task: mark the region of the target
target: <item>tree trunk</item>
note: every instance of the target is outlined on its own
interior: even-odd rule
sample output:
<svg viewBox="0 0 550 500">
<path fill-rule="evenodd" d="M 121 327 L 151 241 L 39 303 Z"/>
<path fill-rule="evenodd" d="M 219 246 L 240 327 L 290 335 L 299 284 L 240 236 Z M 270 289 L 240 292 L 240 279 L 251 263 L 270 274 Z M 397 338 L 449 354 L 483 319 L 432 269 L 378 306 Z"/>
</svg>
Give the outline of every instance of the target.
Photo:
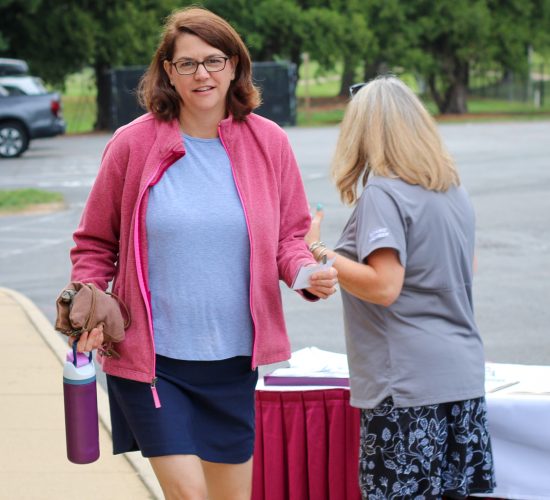
<svg viewBox="0 0 550 500">
<path fill-rule="evenodd" d="M 435 74 L 429 74 L 427 80 L 428 86 L 430 90 L 430 93 L 440 113 L 443 113 L 444 104 L 443 99 L 437 88 Z"/>
<path fill-rule="evenodd" d="M 106 63 L 99 62 L 94 65 L 94 69 L 96 81 L 97 93 L 96 101 L 97 107 L 96 121 L 94 125 L 94 130 L 109 130 L 111 127 L 111 83 L 109 73 L 110 66 Z"/>
<path fill-rule="evenodd" d="M 299 81 L 299 73 L 302 62 L 302 56 L 301 47 L 299 46 L 295 46 L 290 52 L 290 56 L 291 62 L 293 62 L 296 66 L 296 72 L 297 78 Z"/>
<path fill-rule="evenodd" d="M 444 114 L 462 114 L 467 113 L 467 85 L 462 81 L 455 81 L 449 88 L 446 93 L 445 105 L 440 111 Z"/>
<path fill-rule="evenodd" d="M 383 62 L 379 60 L 374 61 L 369 63 L 365 62 L 363 77 L 364 78 L 364 82 L 368 82 L 373 79 L 377 77 L 382 72 L 387 71 L 387 66 Z"/>
<path fill-rule="evenodd" d="M 349 97 L 349 88 L 355 81 L 355 67 L 352 61 L 346 58 L 344 61 L 344 66 L 341 79 L 341 84 L 339 92 L 340 97 Z"/>
<path fill-rule="evenodd" d="M 443 97 L 437 88 L 434 75 L 430 75 L 428 79 L 428 84 L 433 98 L 441 114 L 462 114 L 467 113 L 467 95 L 469 80 L 469 66 L 467 62 L 463 61 L 453 60 L 450 73 L 446 74 L 448 83 Z"/>
</svg>

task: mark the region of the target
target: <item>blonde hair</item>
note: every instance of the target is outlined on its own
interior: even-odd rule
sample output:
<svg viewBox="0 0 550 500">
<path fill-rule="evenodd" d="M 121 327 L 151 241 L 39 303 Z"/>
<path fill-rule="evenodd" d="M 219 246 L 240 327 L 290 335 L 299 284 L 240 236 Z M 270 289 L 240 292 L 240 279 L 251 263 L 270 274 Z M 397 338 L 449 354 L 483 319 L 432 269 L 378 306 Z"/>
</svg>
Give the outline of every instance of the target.
<svg viewBox="0 0 550 500">
<path fill-rule="evenodd" d="M 383 76 L 372 80 L 357 92 L 348 105 L 341 126 L 340 133 L 332 163 L 331 172 L 344 203 L 352 205 L 357 201 L 357 188 L 360 176 L 364 187 L 371 172 L 376 175 L 400 179 L 408 183 L 418 185 L 430 190 L 446 192 L 451 186 L 460 184 L 459 176 L 452 159 L 441 140 L 435 122 L 418 98 L 401 80 L 393 76 Z"/>
</svg>

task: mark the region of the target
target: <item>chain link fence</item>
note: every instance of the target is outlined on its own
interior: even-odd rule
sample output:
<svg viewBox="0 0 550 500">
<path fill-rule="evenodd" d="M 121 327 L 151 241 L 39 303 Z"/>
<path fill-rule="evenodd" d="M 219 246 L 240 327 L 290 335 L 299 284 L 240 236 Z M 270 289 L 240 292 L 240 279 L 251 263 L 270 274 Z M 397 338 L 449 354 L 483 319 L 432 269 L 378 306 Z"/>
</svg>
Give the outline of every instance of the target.
<svg viewBox="0 0 550 500">
<path fill-rule="evenodd" d="M 549 102 L 550 96 L 550 75 L 546 74 L 545 68 L 542 64 L 536 71 L 531 71 L 529 75 L 524 76 L 511 73 L 510 74 L 500 75 L 496 72 L 486 71 L 484 74 L 471 76 L 469 90 L 470 95 L 479 97 L 528 103 L 532 103 L 535 108 L 540 108 Z"/>
</svg>

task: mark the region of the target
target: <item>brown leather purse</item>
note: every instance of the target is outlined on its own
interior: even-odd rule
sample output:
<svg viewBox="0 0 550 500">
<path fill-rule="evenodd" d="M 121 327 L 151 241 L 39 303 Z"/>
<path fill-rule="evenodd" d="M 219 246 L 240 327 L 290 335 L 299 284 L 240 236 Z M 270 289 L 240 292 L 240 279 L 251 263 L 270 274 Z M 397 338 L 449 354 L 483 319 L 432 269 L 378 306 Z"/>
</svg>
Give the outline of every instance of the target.
<svg viewBox="0 0 550 500">
<path fill-rule="evenodd" d="M 102 323 L 105 343 L 118 342 L 123 341 L 125 334 L 125 329 L 130 325 L 130 314 L 124 303 L 114 294 L 101 291 L 93 284 L 87 284 L 80 282 L 70 282 L 62 291 L 56 301 L 57 316 L 54 329 L 68 336 L 79 337 L 82 333 L 90 331 Z M 126 319 L 122 316 L 121 306 L 124 310 Z"/>
</svg>

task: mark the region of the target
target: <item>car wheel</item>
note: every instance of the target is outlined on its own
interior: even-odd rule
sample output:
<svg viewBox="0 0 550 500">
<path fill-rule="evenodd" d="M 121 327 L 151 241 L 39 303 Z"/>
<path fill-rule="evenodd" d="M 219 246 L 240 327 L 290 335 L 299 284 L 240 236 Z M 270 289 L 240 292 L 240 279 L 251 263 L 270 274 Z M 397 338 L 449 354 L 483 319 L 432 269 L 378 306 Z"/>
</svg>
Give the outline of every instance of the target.
<svg viewBox="0 0 550 500">
<path fill-rule="evenodd" d="M 26 151 L 29 145 L 29 136 L 23 125 L 15 121 L 7 121 L 0 124 L 0 157 L 7 158 L 14 158 L 19 156 Z"/>
</svg>

